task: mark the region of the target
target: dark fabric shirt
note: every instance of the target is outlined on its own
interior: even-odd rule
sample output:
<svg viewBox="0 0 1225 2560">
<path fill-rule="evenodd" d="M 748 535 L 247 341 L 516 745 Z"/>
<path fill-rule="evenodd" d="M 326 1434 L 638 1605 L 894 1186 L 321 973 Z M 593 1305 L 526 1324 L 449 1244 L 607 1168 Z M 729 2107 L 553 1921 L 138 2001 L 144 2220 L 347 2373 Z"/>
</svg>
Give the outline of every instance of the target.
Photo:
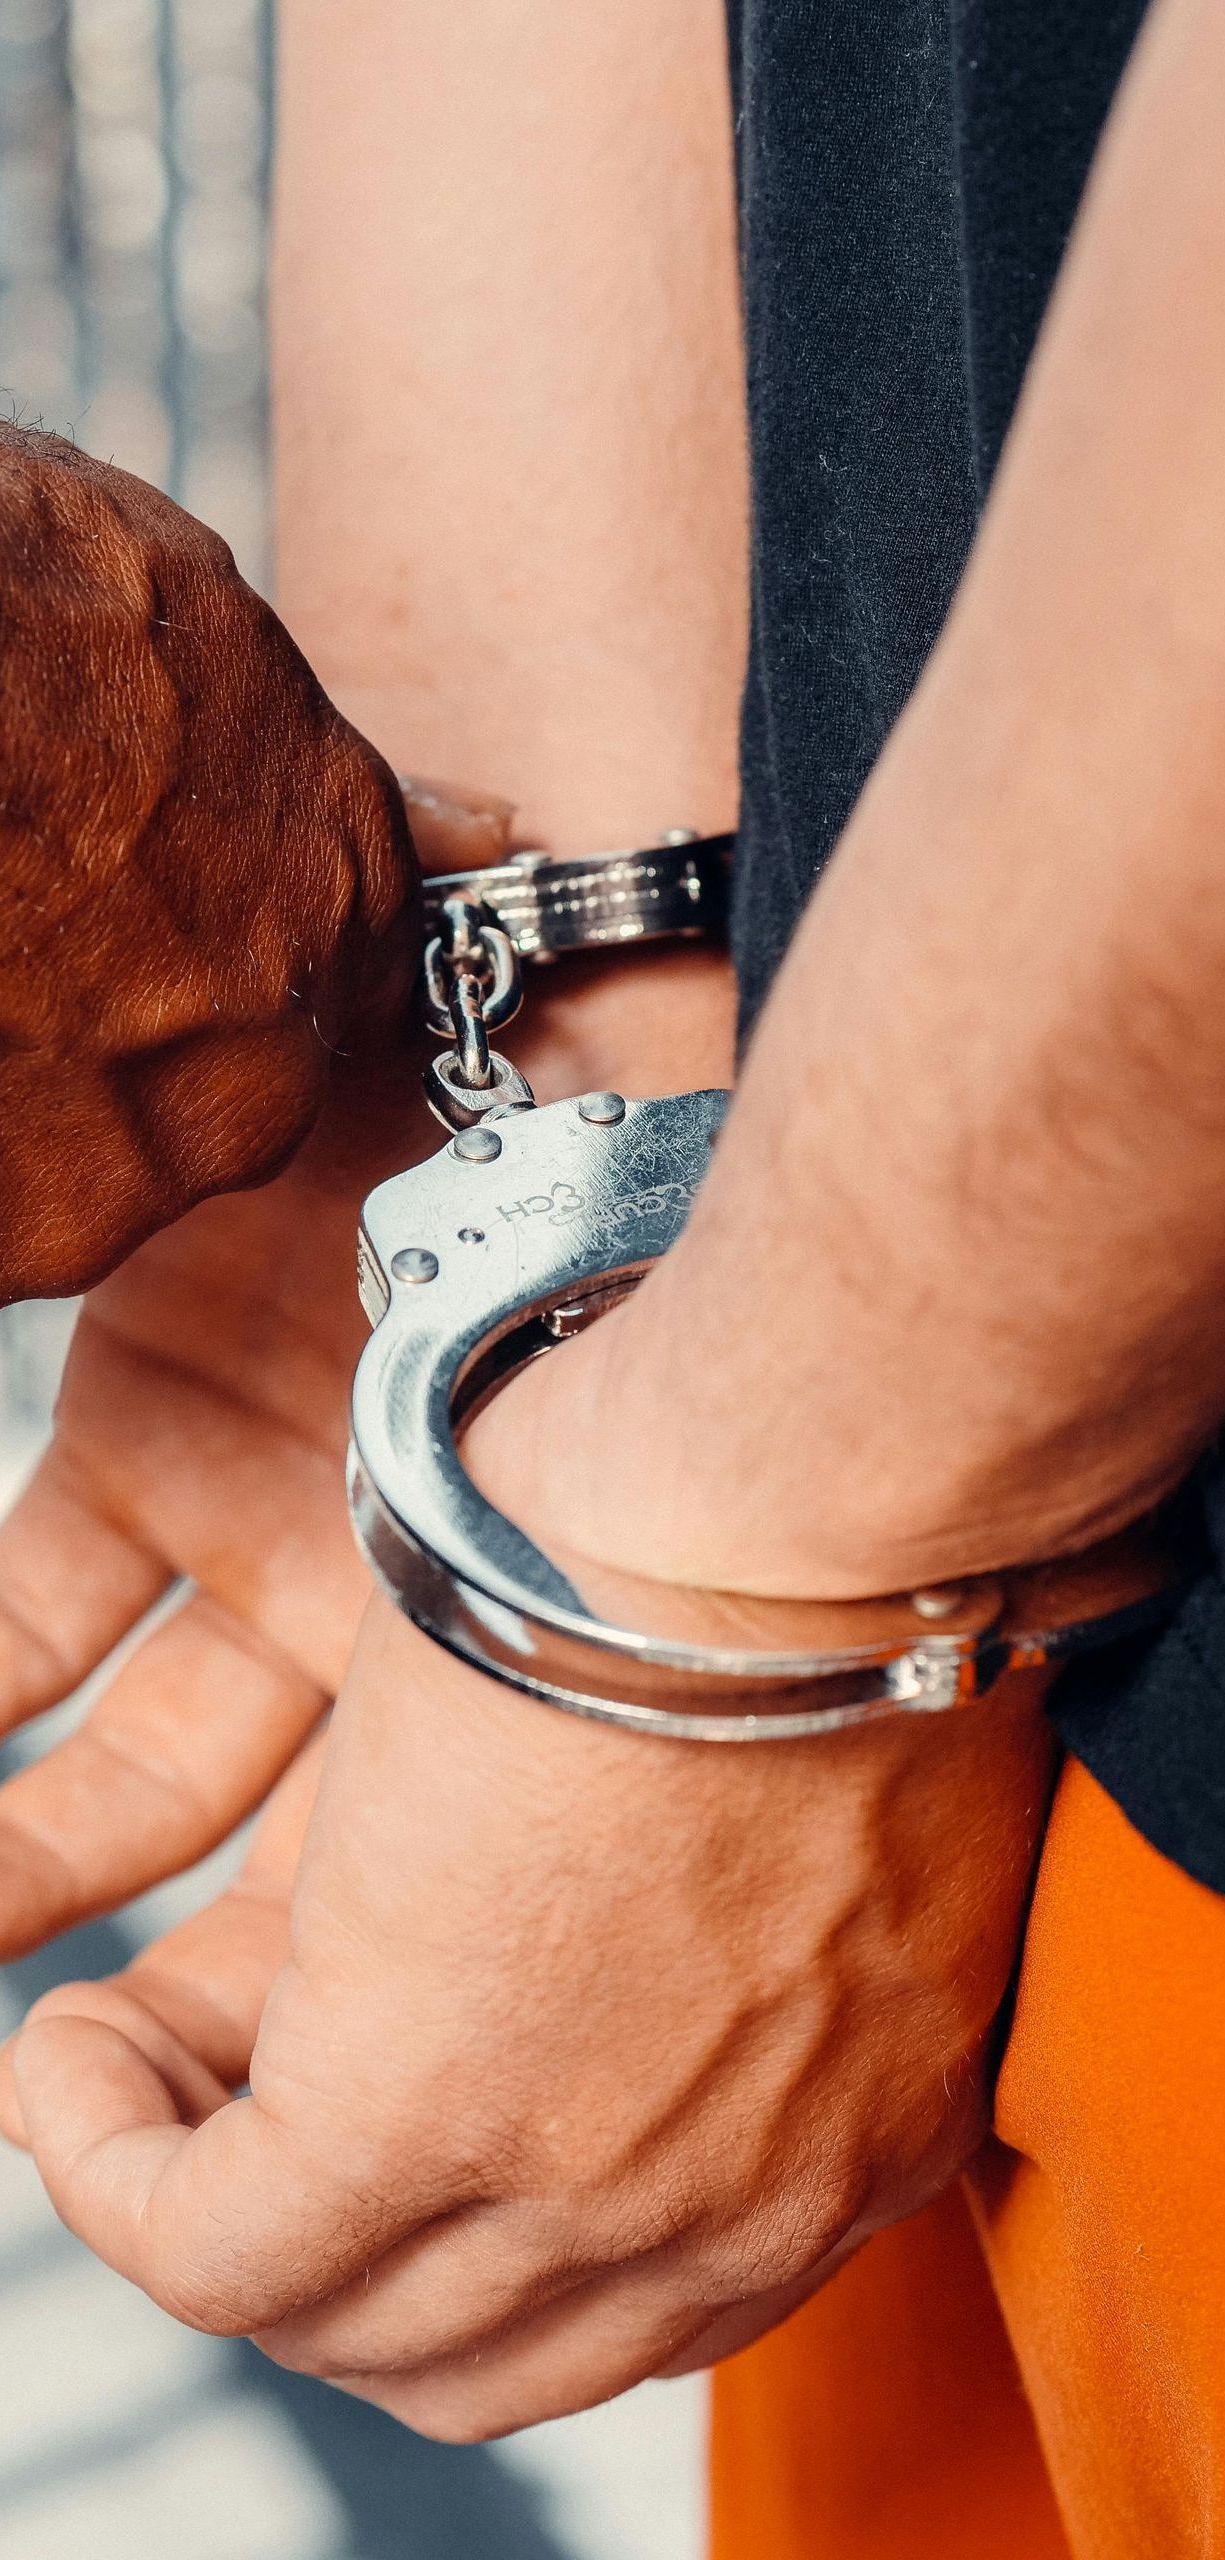
<svg viewBox="0 0 1225 2560">
<path fill-rule="evenodd" d="M 749 1029 L 813 882 L 934 643 L 970 547 L 1105 117 L 1144 13 L 1144 0 L 729 0 L 753 463 L 752 630 L 742 729 L 742 810 L 733 908 L 744 1028 Z M 1053 1709 L 1064 1737 L 1156 1847 L 1225 1891 L 1225 1585 L 1217 1565 L 1199 1577 L 1177 1620 L 1161 1637 L 1102 1658 L 1062 1680 Z M 1220 1556 L 1225 1520 L 1219 1476 L 1206 1474 L 1205 1524 Z"/>
</svg>

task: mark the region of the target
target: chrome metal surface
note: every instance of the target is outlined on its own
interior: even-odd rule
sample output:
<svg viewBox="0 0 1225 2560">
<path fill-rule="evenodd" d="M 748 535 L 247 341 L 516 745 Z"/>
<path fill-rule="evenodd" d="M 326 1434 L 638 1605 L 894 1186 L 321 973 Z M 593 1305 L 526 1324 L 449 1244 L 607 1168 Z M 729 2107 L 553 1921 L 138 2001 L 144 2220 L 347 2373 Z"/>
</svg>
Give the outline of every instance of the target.
<svg viewBox="0 0 1225 2560">
<path fill-rule="evenodd" d="M 489 1032 L 510 1022 L 522 1003 L 522 972 L 517 950 L 489 907 L 454 888 L 442 901 L 436 917 L 437 929 L 426 945 L 423 962 L 427 1022 L 453 1044 L 426 1070 L 425 1093 L 431 1111 L 446 1127 L 463 1129 L 486 1116 L 493 1108 L 531 1108 L 534 1098 L 529 1085 L 489 1044 Z"/>
<path fill-rule="evenodd" d="M 529 1110 L 535 1105 L 531 1085 L 498 1050 L 489 1051 L 489 1083 L 483 1087 L 469 1085 L 463 1077 L 463 1062 L 456 1050 L 447 1050 L 428 1061 L 422 1081 L 426 1101 L 435 1118 L 451 1131 L 479 1126 L 490 1118 L 510 1111 Z"/>
<path fill-rule="evenodd" d="M 412 1285 L 428 1284 L 437 1278 L 439 1267 L 436 1255 L 430 1251 L 414 1247 L 405 1247 L 392 1256 L 391 1278 Z"/>
<path fill-rule="evenodd" d="M 625 1117 L 626 1103 L 622 1096 L 611 1092 L 590 1093 L 579 1098 L 577 1106 L 581 1118 L 591 1126 L 611 1126 L 619 1124 Z"/>
<path fill-rule="evenodd" d="M 482 1011 L 479 985 L 474 977 L 464 974 L 457 979 L 449 1005 L 450 1024 L 454 1035 L 454 1052 L 459 1080 L 469 1091 L 487 1091 L 492 1083 L 491 1056 L 487 1030 Z"/>
<path fill-rule="evenodd" d="M 502 1154 L 502 1140 L 495 1130 L 482 1126 L 459 1131 L 451 1144 L 450 1152 L 461 1161 L 471 1164 L 489 1164 Z"/>
<path fill-rule="evenodd" d="M 628 1103 L 621 1123 L 594 1126 L 570 1100 L 459 1136 L 435 1158 L 381 1186 L 364 1205 L 361 1248 L 363 1299 L 377 1327 L 360 1363 L 354 1389 L 350 1492 L 356 1530 L 375 1571 L 401 1608 L 440 1642 L 500 1679 L 571 1710 L 687 1740 L 765 1740 L 821 1732 L 900 1709 L 924 1713 L 956 1707 L 984 1694 L 1009 1666 L 1040 1663 L 1151 1622 L 1169 1602 L 1172 1569 L 1159 1541 L 1122 1540 L 1111 1553 L 949 1588 L 937 1632 L 921 1594 L 828 1605 L 700 1594 L 598 1572 L 572 1556 L 548 1555 L 486 1501 L 462 1465 L 455 1433 L 521 1367 L 615 1304 L 679 1237 L 706 1169 L 728 1097 L 710 1092 Z M 439 1283 L 428 1290 L 394 1287 L 395 1257 L 409 1245 L 437 1256 Z M 474 1138 L 500 1138 L 499 1155 L 474 1169 L 462 1152 Z"/>
<path fill-rule="evenodd" d="M 522 1002 L 522 959 L 552 960 L 564 952 L 594 951 L 672 935 L 720 937 L 725 925 L 731 836 L 703 839 L 678 828 L 652 848 L 559 862 L 540 852 L 522 853 L 493 868 L 427 880 L 423 892 L 427 933 L 423 965 L 428 1023 L 450 1046 L 425 1072 L 429 1109 L 449 1129 L 468 1127 L 497 1111 L 531 1108 L 532 1089 L 489 1044 L 489 1036 L 511 1020 Z M 595 1095 L 585 1098 L 589 1118 L 605 1105 L 616 1114 L 620 1097 Z"/>
<path fill-rule="evenodd" d="M 456 895 L 490 909 L 522 959 L 551 960 L 564 953 L 590 951 L 672 936 L 721 937 L 725 930 L 732 835 L 701 839 L 676 829 L 657 846 L 562 860 L 532 850 L 486 870 L 434 878 L 424 883 L 426 932 L 434 938 L 445 903 Z"/>
<path fill-rule="evenodd" d="M 423 957 L 428 1019 L 432 1028 L 445 1038 L 452 1029 L 455 984 L 470 979 L 476 991 L 476 1004 L 489 1031 L 503 1028 L 519 1010 L 522 1000 L 522 980 L 519 953 L 488 902 L 462 893 L 451 883 L 434 883 L 449 890 L 435 913 L 436 931 L 428 938 Z"/>
</svg>

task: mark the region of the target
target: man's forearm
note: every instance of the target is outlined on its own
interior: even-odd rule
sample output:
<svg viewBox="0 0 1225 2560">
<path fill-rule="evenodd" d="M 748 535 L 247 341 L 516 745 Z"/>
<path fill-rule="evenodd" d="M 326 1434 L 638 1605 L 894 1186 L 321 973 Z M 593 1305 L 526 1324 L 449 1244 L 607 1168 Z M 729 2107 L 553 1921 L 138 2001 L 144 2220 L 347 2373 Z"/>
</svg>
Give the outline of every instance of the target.
<svg viewBox="0 0 1225 2560">
<path fill-rule="evenodd" d="M 741 1587 L 854 1593 L 1084 1541 L 1133 1514 L 1177 1477 L 1225 1408 L 1225 1004 L 1225 432 L 1225 171 L 1218 140 L 1225 95 L 1225 27 L 1210 0 L 1166 0 L 1116 115 L 980 542 L 944 640 L 817 893 L 762 1023 L 725 1139 L 687 1238 L 632 1303 L 519 1390 L 519 1452 L 535 1405 L 542 1467 L 532 1501 L 547 1514 L 563 1415 L 581 1385 L 599 1464 L 565 1483 L 572 1542 L 640 1569 Z"/>
<path fill-rule="evenodd" d="M 455 10 L 448 0 L 365 0 L 339 11 L 326 0 L 294 0 L 283 14 L 274 315 L 279 601 L 292 629 L 342 706 L 396 763 L 505 793 L 536 840 L 577 849 L 646 839 L 673 823 L 717 830 L 732 823 L 745 587 L 743 403 L 722 0 L 621 0 L 577 11 L 567 0 Z"/>
</svg>

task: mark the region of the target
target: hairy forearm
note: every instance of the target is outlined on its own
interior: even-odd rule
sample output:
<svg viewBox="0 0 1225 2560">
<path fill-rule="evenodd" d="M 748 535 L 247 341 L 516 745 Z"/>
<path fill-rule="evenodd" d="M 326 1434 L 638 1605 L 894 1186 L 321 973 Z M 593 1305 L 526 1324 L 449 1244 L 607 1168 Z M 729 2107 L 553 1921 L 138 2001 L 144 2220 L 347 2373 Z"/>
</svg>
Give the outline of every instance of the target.
<svg viewBox="0 0 1225 2560">
<path fill-rule="evenodd" d="M 524 1388 L 516 1422 L 522 1451 L 535 1398 L 539 1518 L 558 1442 L 549 1413 L 582 1386 L 601 1465 L 565 1491 L 573 1541 L 637 1567 L 738 1586 L 834 1592 L 872 1589 L 1084 1540 L 1130 1516 L 1178 1476 L 1225 1409 L 1225 881 L 1225 302 L 1225 169 L 1219 150 L 1225 27 L 1210 0 L 1166 0 L 1117 113 L 980 542 L 945 637 L 808 913 L 755 1041 L 728 1130 L 687 1238 L 636 1299 Z"/>
<path fill-rule="evenodd" d="M 274 289 L 279 604 L 341 706 L 402 767 L 492 786 L 518 805 L 521 830 L 563 848 L 642 840 L 674 823 L 718 830 L 734 820 L 736 707 L 743 651 L 745 513 L 741 374 L 721 0 L 614 0 L 598 9 L 492 0 L 465 11 L 444 0 L 290 0 L 282 15 L 278 226 Z"/>
</svg>

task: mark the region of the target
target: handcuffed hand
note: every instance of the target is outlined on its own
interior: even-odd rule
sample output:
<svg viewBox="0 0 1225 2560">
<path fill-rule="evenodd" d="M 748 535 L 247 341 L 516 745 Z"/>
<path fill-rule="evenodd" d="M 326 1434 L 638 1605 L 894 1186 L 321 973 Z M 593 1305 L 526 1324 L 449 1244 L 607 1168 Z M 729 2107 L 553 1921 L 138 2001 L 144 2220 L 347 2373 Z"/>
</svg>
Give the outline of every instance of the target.
<svg viewBox="0 0 1225 2560">
<path fill-rule="evenodd" d="M 334 1052 L 358 1017 L 377 1019 L 402 999 L 415 952 L 409 924 L 414 868 L 404 813 L 391 771 L 336 712 L 271 610 L 243 583 L 223 542 L 155 490 L 43 433 L 0 425 L 0 1299 L 76 1290 L 205 1195 L 264 1178 L 289 1156 L 319 1110 Z"/>
<path fill-rule="evenodd" d="M 1033 1677 L 1012 1681 L 981 1711 L 889 1722 L 808 1742 L 747 1748 L 663 1742 L 587 1724 L 515 1696 L 432 1647 L 379 1599 L 373 1602 L 328 1737 L 321 1787 L 296 1881 L 292 1806 L 250 1885 L 111 1985 L 65 1988 L 42 2002 L 16 2044 L 16 2091 L 28 2139 L 58 2211 L 92 2247 L 176 2315 L 211 2331 L 253 2333 L 275 2359 L 339 2383 L 427 2432 L 455 2440 L 496 2434 L 606 2397 L 645 2375 L 705 2361 L 745 2343 L 817 2287 L 871 2231 L 922 2205 L 974 2149 L 984 2126 L 987 2042 L 1012 1961 L 1046 1792 L 1049 1746 Z"/>
</svg>

